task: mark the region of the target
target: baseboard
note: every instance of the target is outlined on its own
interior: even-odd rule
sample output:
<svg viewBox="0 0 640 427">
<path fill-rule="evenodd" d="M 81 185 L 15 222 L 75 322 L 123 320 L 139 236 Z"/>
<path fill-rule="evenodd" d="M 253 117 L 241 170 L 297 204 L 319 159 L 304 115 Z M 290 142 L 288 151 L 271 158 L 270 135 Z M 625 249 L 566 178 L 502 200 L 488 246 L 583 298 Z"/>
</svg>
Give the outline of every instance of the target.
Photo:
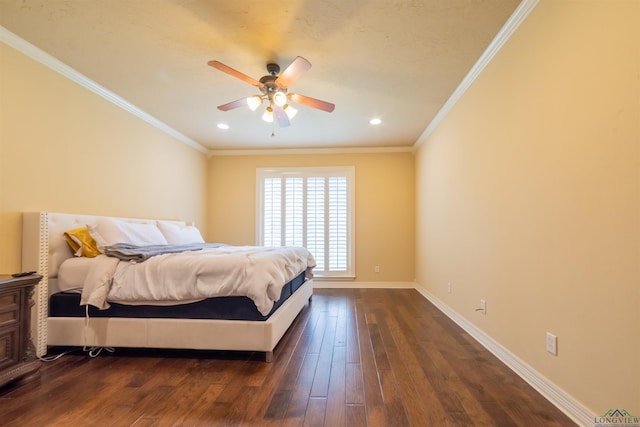
<svg viewBox="0 0 640 427">
<path fill-rule="evenodd" d="M 390 288 L 407 289 L 417 289 L 416 282 L 358 282 L 350 280 L 334 280 L 315 277 L 314 280 L 314 289 L 321 288 L 373 288 L 386 289 Z"/>
<path fill-rule="evenodd" d="M 580 426 L 593 426 L 596 415 L 567 393 L 497 342 L 425 289 L 416 284 L 415 289 L 447 316 L 468 333 L 476 340 L 553 404 Z"/>
<path fill-rule="evenodd" d="M 314 288 L 404 288 L 415 289 L 448 317 L 457 324 L 482 345 L 554 405 L 580 426 L 592 426 L 596 415 L 574 398 L 497 342 L 444 303 L 424 288 L 413 282 L 358 282 L 346 280 L 326 280 L 315 278 L 314 283 Z"/>
</svg>

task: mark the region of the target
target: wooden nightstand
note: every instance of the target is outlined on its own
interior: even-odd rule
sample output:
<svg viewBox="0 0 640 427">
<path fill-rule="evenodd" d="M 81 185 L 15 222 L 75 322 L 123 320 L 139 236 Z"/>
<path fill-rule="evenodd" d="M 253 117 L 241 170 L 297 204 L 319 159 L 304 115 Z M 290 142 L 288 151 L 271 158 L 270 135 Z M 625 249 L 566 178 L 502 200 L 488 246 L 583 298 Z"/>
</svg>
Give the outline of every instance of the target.
<svg viewBox="0 0 640 427">
<path fill-rule="evenodd" d="M 34 288 L 39 282 L 42 277 L 36 274 L 17 278 L 9 276 L 0 276 L 0 387 L 16 380 L 27 381 L 38 378 L 40 374 L 39 370 L 41 362 L 37 359 L 35 349 L 30 336 L 30 324 L 31 316 L 30 312 L 33 301 L 32 297 Z"/>
</svg>

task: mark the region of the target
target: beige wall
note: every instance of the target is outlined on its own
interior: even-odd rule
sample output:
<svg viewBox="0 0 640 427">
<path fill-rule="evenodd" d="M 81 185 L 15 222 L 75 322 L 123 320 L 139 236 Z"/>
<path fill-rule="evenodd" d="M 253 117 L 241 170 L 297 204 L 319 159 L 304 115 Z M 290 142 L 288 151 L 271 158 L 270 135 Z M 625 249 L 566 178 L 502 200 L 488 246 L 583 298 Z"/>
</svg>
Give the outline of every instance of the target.
<svg viewBox="0 0 640 427">
<path fill-rule="evenodd" d="M 209 163 L 208 192 L 208 227 L 212 240 L 241 245 L 251 245 L 256 243 L 256 169 L 261 167 L 326 166 L 355 166 L 356 189 L 355 193 L 356 273 L 356 282 L 414 282 L 414 161 L 412 153 L 377 153 L 373 154 L 344 154 L 221 156 L 213 156 Z M 374 265 L 380 265 L 380 273 L 374 273 Z"/>
<path fill-rule="evenodd" d="M 640 414 L 640 25 L 640 1 L 588 1 L 542 0 L 438 128 L 421 147 L 416 157 L 417 281 L 422 286 L 599 416 L 611 408 L 624 408 L 634 415 Z M 548 330 L 558 336 L 558 356 L 545 352 L 545 334 Z M 487 299 L 487 315 L 475 312 L 481 298 Z M 446 288 L 451 281 L 454 291 L 448 295 Z"/>
<path fill-rule="evenodd" d="M 640 414 L 640 114 L 639 1 L 597 1 L 543 0 L 419 151 L 415 159 L 406 153 L 323 155 L 217 156 L 209 158 L 6 46 L 0 47 L 0 274 L 20 269 L 20 212 L 42 210 L 125 216 L 194 219 L 209 240 L 240 244 L 255 244 L 256 167 L 353 165 L 356 169 L 356 282 L 410 282 L 415 280 L 444 302 L 597 414 L 614 407 Z M 559 356 L 548 355 L 544 348 L 546 330 L 558 335 Z M 475 312 L 481 297 L 489 301 L 486 317 Z M 446 293 L 447 283 L 453 283 L 453 293 Z"/>
<path fill-rule="evenodd" d="M 20 271 L 21 235 L 21 211 L 43 211 L 194 220 L 206 231 L 204 216 L 207 159 L 204 154 L 178 141 L 145 122 L 0 42 L 0 237 L 0 274 Z"/>
</svg>

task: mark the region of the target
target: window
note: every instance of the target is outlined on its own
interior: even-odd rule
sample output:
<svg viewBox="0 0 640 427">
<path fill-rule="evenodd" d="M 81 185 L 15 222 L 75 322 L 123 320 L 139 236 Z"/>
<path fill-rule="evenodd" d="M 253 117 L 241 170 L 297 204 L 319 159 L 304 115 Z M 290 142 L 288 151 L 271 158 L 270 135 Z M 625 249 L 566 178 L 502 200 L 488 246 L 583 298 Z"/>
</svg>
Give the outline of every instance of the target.
<svg viewBox="0 0 640 427">
<path fill-rule="evenodd" d="M 355 172 L 353 167 L 329 167 L 325 168 L 299 168 L 257 169 L 258 200 L 257 205 L 257 227 L 258 245 L 267 246 L 303 246 L 309 249 L 318 264 L 314 269 L 314 275 L 321 276 L 355 278 L 354 264 L 353 235 L 354 198 L 353 193 Z"/>
</svg>

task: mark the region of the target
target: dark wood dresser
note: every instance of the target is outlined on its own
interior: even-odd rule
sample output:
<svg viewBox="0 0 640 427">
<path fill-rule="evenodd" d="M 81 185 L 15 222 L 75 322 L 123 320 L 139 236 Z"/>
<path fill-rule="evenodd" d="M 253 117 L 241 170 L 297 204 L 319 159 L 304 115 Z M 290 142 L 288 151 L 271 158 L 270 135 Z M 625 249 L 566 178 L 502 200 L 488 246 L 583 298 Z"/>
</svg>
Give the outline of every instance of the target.
<svg viewBox="0 0 640 427">
<path fill-rule="evenodd" d="M 36 356 L 35 348 L 31 340 L 30 328 L 32 299 L 34 287 L 38 284 L 42 277 L 36 274 L 17 278 L 0 275 L 0 387 L 17 380 L 28 381 L 39 377 L 40 362 Z"/>
</svg>

